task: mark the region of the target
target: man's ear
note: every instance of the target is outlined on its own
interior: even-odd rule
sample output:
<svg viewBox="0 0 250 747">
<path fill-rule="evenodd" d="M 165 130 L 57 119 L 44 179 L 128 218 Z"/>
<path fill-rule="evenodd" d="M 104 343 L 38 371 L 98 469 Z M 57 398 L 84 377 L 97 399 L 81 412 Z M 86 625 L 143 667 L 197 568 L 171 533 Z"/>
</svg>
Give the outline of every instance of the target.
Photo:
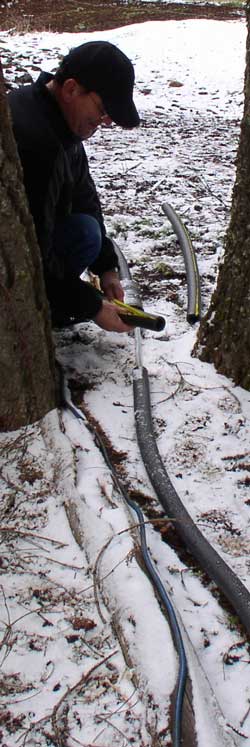
<svg viewBox="0 0 250 747">
<path fill-rule="evenodd" d="M 67 103 L 71 101 L 71 99 L 75 97 L 77 95 L 84 90 L 74 78 L 67 78 L 63 83 L 61 90 L 64 99 Z"/>
</svg>

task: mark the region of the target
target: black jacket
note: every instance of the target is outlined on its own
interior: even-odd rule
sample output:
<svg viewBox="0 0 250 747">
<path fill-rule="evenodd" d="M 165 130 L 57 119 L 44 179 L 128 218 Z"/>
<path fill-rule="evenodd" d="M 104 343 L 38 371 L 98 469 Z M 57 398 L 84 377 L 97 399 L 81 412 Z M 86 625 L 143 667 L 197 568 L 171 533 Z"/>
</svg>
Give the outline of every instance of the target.
<svg viewBox="0 0 250 747">
<path fill-rule="evenodd" d="M 35 83 L 11 91 L 8 98 L 12 116 L 13 129 L 24 173 L 24 184 L 35 225 L 38 241 L 42 254 L 47 291 L 51 306 L 75 317 L 89 318 L 94 317 L 101 305 L 100 296 L 88 283 L 84 283 L 75 277 L 65 277 L 64 260 L 56 255 L 53 250 L 53 236 L 56 218 L 81 212 L 89 214 L 96 218 L 100 224 L 103 238 L 101 253 L 91 268 L 94 273 L 100 275 L 105 271 L 117 266 L 117 258 L 110 240 L 106 235 L 99 198 L 89 170 L 87 157 L 81 140 L 71 132 L 55 100 L 46 87 L 46 83 L 52 80 L 53 76 L 42 72 Z"/>
</svg>

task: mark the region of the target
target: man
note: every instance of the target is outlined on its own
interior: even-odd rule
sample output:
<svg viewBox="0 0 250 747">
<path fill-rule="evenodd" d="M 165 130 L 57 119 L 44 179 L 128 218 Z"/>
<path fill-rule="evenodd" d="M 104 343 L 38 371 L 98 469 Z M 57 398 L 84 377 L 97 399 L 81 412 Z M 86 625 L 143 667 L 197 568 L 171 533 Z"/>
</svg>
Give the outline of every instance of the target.
<svg viewBox="0 0 250 747">
<path fill-rule="evenodd" d="M 132 128 L 139 125 L 139 117 L 133 101 L 134 71 L 132 63 L 118 48 L 108 42 L 96 41 L 86 43 L 72 50 L 63 58 L 55 76 L 42 72 L 35 83 L 10 92 L 8 96 L 13 122 L 13 128 L 23 169 L 25 186 L 43 260 L 46 289 L 51 309 L 52 323 L 57 327 L 91 318 L 104 330 L 121 332 L 128 331 L 129 327 L 121 320 L 112 299 L 123 300 L 123 290 L 119 279 L 117 258 L 111 241 L 106 234 L 100 203 L 94 183 L 89 172 L 88 161 L 82 142 L 92 136 L 100 124 L 109 125 L 113 122 L 125 128 Z M 80 276 L 87 267 L 99 277 L 103 295 L 91 285 L 81 280 Z"/>
</svg>

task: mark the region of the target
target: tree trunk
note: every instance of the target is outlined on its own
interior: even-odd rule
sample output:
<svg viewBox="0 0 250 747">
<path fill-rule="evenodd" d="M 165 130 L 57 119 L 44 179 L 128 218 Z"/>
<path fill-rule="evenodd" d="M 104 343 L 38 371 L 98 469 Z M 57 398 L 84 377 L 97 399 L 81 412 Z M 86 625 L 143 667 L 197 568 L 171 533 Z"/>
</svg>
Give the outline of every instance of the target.
<svg viewBox="0 0 250 747">
<path fill-rule="evenodd" d="M 55 406 L 54 358 L 48 309 L 44 285 L 40 253 L 32 220 L 28 207 L 22 179 L 22 172 L 12 131 L 2 72 L 0 62 L 0 331 L 1 347 L 0 370 L 0 430 L 15 430 L 38 419 Z"/>
<path fill-rule="evenodd" d="M 202 359 L 214 363 L 218 371 L 232 378 L 235 383 L 250 390 L 250 233 L 250 3 L 247 2 L 247 22 L 248 30 L 245 79 L 245 101 L 236 166 L 236 179 L 233 192 L 230 222 L 226 235 L 224 261 L 220 268 L 218 278 L 217 287 L 213 295 L 210 307 L 201 324 L 194 353 Z"/>
</svg>

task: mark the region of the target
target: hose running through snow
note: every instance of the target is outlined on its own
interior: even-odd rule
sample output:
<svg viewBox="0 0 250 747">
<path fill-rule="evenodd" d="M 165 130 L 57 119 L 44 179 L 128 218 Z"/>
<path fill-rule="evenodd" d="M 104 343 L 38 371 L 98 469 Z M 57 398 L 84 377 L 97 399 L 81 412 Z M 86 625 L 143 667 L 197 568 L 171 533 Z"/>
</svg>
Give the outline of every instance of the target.
<svg viewBox="0 0 250 747">
<path fill-rule="evenodd" d="M 137 366 L 134 370 L 133 378 L 134 406 L 137 437 L 141 454 L 148 476 L 157 496 L 169 519 L 173 519 L 176 530 L 186 545 L 189 551 L 196 559 L 205 572 L 216 584 L 234 609 L 248 634 L 250 634 L 250 594 L 245 586 L 209 543 L 195 524 L 188 512 L 183 505 L 169 477 L 160 455 L 155 438 L 151 414 L 150 389 L 147 369 L 142 365 L 141 336 L 140 330 L 136 328 L 135 333 Z M 163 211 L 169 219 L 178 238 L 185 262 L 188 290 L 188 300 L 187 319 L 192 324 L 199 319 L 201 306 L 199 274 L 194 250 L 189 236 L 179 217 L 168 203 L 164 203 Z M 115 249 L 117 253 L 123 285 L 133 290 L 133 286 L 128 265 L 124 259 L 121 262 L 121 252 L 115 244 Z M 137 303 L 132 298 L 130 294 L 130 304 Z"/>
<path fill-rule="evenodd" d="M 168 517 L 175 521 L 176 529 L 190 551 L 198 561 L 202 568 L 217 585 L 235 610 L 248 634 L 250 634 L 250 594 L 245 586 L 204 537 L 183 505 L 168 475 L 159 453 L 154 434 L 151 413 L 150 392 L 148 374 L 147 370 L 142 364 L 142 359 L 139 342 L 137 341 L 139 352 L 137 367 L 134 371 L 134 404 L 137 436 L 142 458 L 150 480 L 159 499 Z M 192 322 L 200 316 L 200 290 L 198 269 L 192 244 L 186 230 L 175 212 L 168 203 L 164 203 L 163 208 L 164 213 L 168 216 L 178 237 L 185 260 L 185 265 L 187 269 L 187 281 L 189 289 L 189 303 L 187 317 Z M 128 282 L 130 274 L 128 266 L 123 265 L 122 270 L 126 272 L 126 282 Z M 138 340 L 141 331 L 136 330 Z"/>
<path fill-rule="evenodd" d="M 235 610 L 247 632 L 250 633 L 250 595 L 246 588 L 204 537 L 184 507 L 168 475 L 158 450 L 153 429 L 151 414 L 150 391 L 148 373 L 142 362 L 141 337 L 140 329 L 136 328 L 134 332 L 136 351 L 136 366 L 133 373 L 134 404 L 137 438 L 143 461 L 150 480 L 159 500 L 169 519 L 174 521 L 176 529 L 191 553 L 198 561 L 201 567 L 218 586 Z M 183 704 L 187 675 L 187 662 L 182 637 L 173 606 L 155 569 L 147 549 L 145 523 L 142 511 L 128 496 L 111 462 L 105 446 L 99 435 L 80 410 L 72 403 L 68 389 L 64 383 L 63 389 L 64 404 L 91 432 L 111 472 L 117 488 L 130 507 L 138 516 L 142 553 L 145 565 L 166 610 L 168 617 L 173 639 L 179 658 L 179 668 L 174 710 L 172 743 L 174 747 L 181 747 L 181 735 Z M 169 219 L 179 240 L 180 246 L 184 256 L 188 288 L 188 300 L 187 319 L 191 324 L 200 319 L 200 290 L 198 269 L 195 254 L 188 233 L 175 212 L 168 203 L 164 203 L 163 210 Z M 117 244 L 113 242 L 118 259 L 121 279 L 125 291 L 127 303 L 142 308 L 142 303 L 137 285 L 131 278 L 127 262 Z"/>
<path fill-rule="evenodd" d="M 183 704 L 188 672 L 187 661 L 185 650 L 181 633 L 173 606 L 152 563 L 147 549 L 146 540 L 145 524 L 143 514 L 138 506 L 127 497 L 125 498 L 133 510 L 137 513 L 140 523 L 141 544 L 143 544 L 143 556 L 145 564 L 158 591 L 168 615 L 169 622 L 173 640 L 179 659 L 179 668 L 174 707 L 173 726 L 173 747 L 180 747 L 182 739 L 182 726 Z M 142 302 L 137 284 L 132 280 L 128 264 L 122 252 L 116 242 L 113 242 L 119 264 L 119 271 L 126 297 L 126 301 L 136 306 L 142 307 Z M 134 332 L 136 351 L 136 360 L 138 367 L 134 371 L 142 370 L 141 330 L 137 327 Z M 134 400 L 135 418 L 137 409 L 135 382 L 134 383 Z M 139 438 L 138 441 L 140 447 Z"/>
<path fill-rule="evenodd" d="M 188 512 L 183 505 L 169 477 L 158 450 L 154 433 L 151 414 L 150 389 L 147 369 L 143 366 L 140 343 L 140 330 L 136 329 L 137 357 L 137 366 L 134 370 L 133 384 L 134 396 L 134 405 L 137 437 L 143 461 L 150 480 L 160 502 L 168 517 L 174 521 L 176 530 L 190 551 L 207 575 L 214 581 L 230 603 L 241 621 L 247 633 L 250 634 L 250 594 L 245 586 L 209 543 L 195 524 Z M 186 230 L 175 212 L 168 203 L 164 203 L 163 210 L 170 220 L 179 240 L 184 257 L 187 270 L 187 278 L 189 302 L 187 316 L 188 320 L 192 323 L 200 316 L 200 289 L 198 268 L 192 244 Z M 126 282 L 129 282 L 130 274 L 129 267 L 123 263 L 122 270 L 126 275 Z"/>
<path fill-rule="evenodd" d="M 149 383 L 147 369 L 143 367 L 134 370 L 134 402 L 137 437 L 143 461 L 150 480 L 161 504 L 166 512 L 168 518 L 173 520 L 175 528 L 191 553 L 211 580 L 215 582 L 226 597 L 239 617 L 246 631 L 250 635 L 250 595 L 247 589 L 240 580 L 209 543 L 197 527 L 188 512 L 183 505 L 167 473 L 158 450 L 154 435 L 151 414 Z"/>
<path fill-rule="evenodd" d="M 173 606 L 158 574 L 152 562 L 148 551 L 144 516 L 139 506 L 133 501 L 129 497 L 123 486 L 109 457 L 108 452 L 104 443 L 97 431 L 90 423 L 82 411 L 73 404 L 70 395 L 68 387 L 62 375 L 61 386 L 62 400 L 64 405 L 69 409 L 78 420 L 83 421 L 85 425 L 91 433 L 97 446 L 100 450 L 109 469 L 112 475 L 114 483 L 120 494 L 132 510 L 136 513 L 138 520 L 142 555 L 146 568 L 156 590 L 166 611 L 170 626 L 175 647 L 179 657 L 179 667 L 173 723 L 173 747 L 181 747 L 181 734 L 182 712 L 184 694 L 187 675 L 187 662 L 182 637 Z"/>
<path fill-rule="evenodd" d="M 188 294 L 187 320 L 191 325 L 200 319 L 201 301 L 199 277 L 198 267 L 195 253 L 193 248 L 192 243 L 186 228 L 173 208 L 166 201 L 162 207 L 164 213 L 168 218 L 171 223 L 175 233 L 177 235 L 180 245 L 183 254 L 187 278 Z"/>
</svg>

